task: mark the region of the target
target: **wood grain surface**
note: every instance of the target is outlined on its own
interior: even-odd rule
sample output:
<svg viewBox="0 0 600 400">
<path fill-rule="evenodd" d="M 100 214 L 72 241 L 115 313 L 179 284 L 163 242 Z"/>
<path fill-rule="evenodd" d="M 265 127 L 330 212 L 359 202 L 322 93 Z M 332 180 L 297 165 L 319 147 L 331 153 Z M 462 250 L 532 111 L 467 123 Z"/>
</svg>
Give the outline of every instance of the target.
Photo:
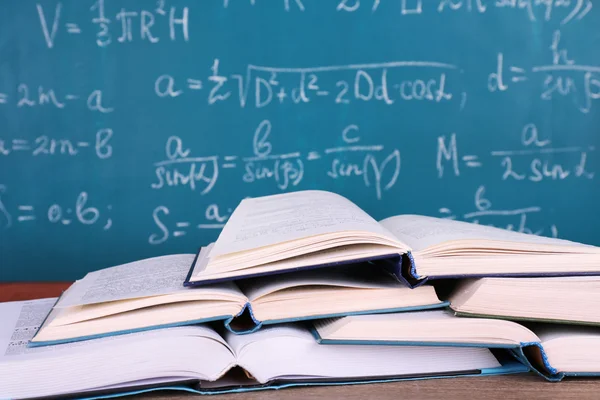
<svg viewBox="0 0 600 400">
<path fill-rule="evenodd" d="M 490 400 L 537 399 L 543 400 L 554 399 L 570 400 L 579 399 L 600 399 L 600 379 L 589 378 L 583 379 L 567 379 L 559 383 L 550 383 L 535 375 L 523 374 L 522 375 L 487 377 L 469 377 L 398 382 L 394 383 L 341 386 L 293 388 L 224 395 L 209 397 L 218 400 L 240 400 L 303 399 L 322 398 L 327 399 L 342 398 L 346 400 L 363 399 L 437 399 L 442 400 L 475 399 L 484 398 Z M 58 296 L 70 283 L 14 283 L 6 284 L 0 283 L 0 302 Z M 156 400 L 179 399 L 193 399 L 195 395 L 176 392 L 163 391 L 144 395 L 126 397 L 132 400 L 152 399 Z"/>
<path fill-rule="evenodd" d="M 497 400 L 510 400 L 559 399 L 564 400 L 587 399 L 600 399 L 600 380 L 588 379 L 572 379 L 557 383 L 547 382 L 538 376 L 527 375 L 485 377 L 469 377 L 398 382 L 392 383 L 345 386 L 291 388 L 286 389 L 219 395 L 214 400 L 274 400 L 311 399 L 315 398 L 330 399 L 342 398 L 346 400 L 373 399 L 408 400 L 419 399 L 452 400 L 476 399 Z M 162 392 L 130 397 L 131 400 L 151 399 L 155 400 L 180 399 L 191 399 L 198 397 L 191 394 L 180 394 L 176 392 Z"/>
<path fill-rule="evenodd" d="M 40 298 L 58 297 L 64 290 L 68 288 L 71 283 L 65 282 L 54 282 L 52 283 L 0 283 L 0 302 L 13 301 L 28 300 Z"/>
</svg>

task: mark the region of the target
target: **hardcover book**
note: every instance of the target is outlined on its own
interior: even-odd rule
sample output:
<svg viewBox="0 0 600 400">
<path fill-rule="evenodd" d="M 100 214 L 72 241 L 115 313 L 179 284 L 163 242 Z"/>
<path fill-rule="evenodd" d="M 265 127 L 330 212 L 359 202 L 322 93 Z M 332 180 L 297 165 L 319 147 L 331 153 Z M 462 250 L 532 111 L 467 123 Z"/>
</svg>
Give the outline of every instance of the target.
<svg viewBox="0 0 600 400">
<path fill-rule="evenodd" d="M 104 397 L 161 389 L 179 390 L 205 394 L 280 388 L 290 386 L 379 382 L 406 379 L 420 379 L 447 376 L 460 376 L 524 372 L 528 369 L 521 364 L 511 360 L 504 364 L 487 348 L 355 346 L 322 346 L 315 341 L 308 328 L 292 324 L 269 327 L 249 335 L 236 335 L 228 331 L 221 333 L 202 325 L 177 327 L 108 337 L 87 341 L 36 348 L 27 347 L 28 341 L 54 303 L 55 298 L 35 301 L 4 303 L 0 304 L 0 377 L 0 398 L 21 399 L 54 396 L 62 398 L 74 395 L 91 398 Z"/>
<path fill-rule="evenodd" d="M 285 281 L 274 276 L 193 288 L 184 287 L 183 282 L 194 255 L 179 254 L 143 260 L 90 273 L 75 283 L 61 296 L 30 345 L 35 346 L 47 345 L 143 330 L 218 321 L 235 333 L 248 333 L 270 324 L 353 314 L 391 312 L 444 307 L 449 303 L 439 300 L 433 287 L 427 286 L 412 290 L 380 270 L 370 270 L 359 265 L 341 269 L 332 268 L 320 271 L 301 271 L 286 275 Z M 203 259 L 207 249 L 200 251 L 199 260 Z"/>
<path fill-rule="evenodd" d="M 592 276 L 574 277 L 503 278 L 489 278 L 471 279 L 460 282 L 450 295 L 451 307 L 459 316 L 474 316 L 515 320 L 590 325 L 600 325 L 600 310 L 597 306 L 600 302 L 600 278 Z"/>
<path fill-rule="evenodd" d="M 564 240 L 537 236 L 459 221 L 414 215 L 400 215 L 377 221 L 349 200 L 337 194 L 321 191 L 302 191 L 243 200 L 230 217 L 204 262 L 195 260 L 185 285 L 193 286 L 307 269 L 367 261 L 365 268 L 379 263 L 398 278 L 416 287 L 429 279 L 473 276 L 522 275 L 530 276 L 600 274 L 600 248 Z"/>
<path fill-rule="evenodd" d="M 506 349 L 534 371 L 551 381 L 560 381 L 566 376 L 600 376 L 600 329 L 590 327 L 549 324 L 533 324 L 527 327 L 515 322 L 496 319 L 470 318 L 455 317 L 450 310 L 434 310 L 399 314 L 352 316 L 315 321 L 313 333 L 321 344 L 427 346 L 441 346 L 478 347 Z"/>
</svg>

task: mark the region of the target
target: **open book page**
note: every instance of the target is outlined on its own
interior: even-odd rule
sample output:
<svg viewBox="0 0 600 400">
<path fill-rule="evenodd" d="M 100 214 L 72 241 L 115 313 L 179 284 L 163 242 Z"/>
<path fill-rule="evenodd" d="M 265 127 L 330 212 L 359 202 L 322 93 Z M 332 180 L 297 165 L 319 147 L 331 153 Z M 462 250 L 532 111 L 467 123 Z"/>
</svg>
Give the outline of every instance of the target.
<svg viewBox="0 0 600 400">
<path fill-rule="evenodd" d="M 78 349 L 85 349 L 83 343 L 72 343 L 61 345 L 36 348 L 29 348 L 28 344 L 37 331 L 57 300 L 56 298 L 18 302 L 0 303 L 0 336 L 0 364 L 18 360 L 35 360 L 39 358 L 45 358 L 59 356 L 66 356 L 77 353 Z M 93 347 L 110 340 L 109 338 L 94 342 Z"/>
<path fill-rule="evenodd" d="M 238 314 L 248 300 L 233 282 L 227 282 L 195 289 L 183 287 L 183 282 L 192 259 L 193 255 L 173 255 L 144 260 L 91 273 L 71 286 L 63 295 L 48 317 L 34 341 L 60 340 L 70 338 L 149 327 L 158 325 L 180 323 Z M 206 257 L 206 251 L 203 247 L 198 258 L 200 261 Z M 61 333 L 48 331 L 60 326 L 64 327 Z M 85 328 L 76 324 L 86 322 Z"/>
<path fill-rule="evenodd" d="M 50 346 L 29 348 L 28 343 L 37 331 L 57 299 L 42 299 L 29 301 L 4 303 L 0 305 L 0 318 L 3 322 L 0 326 L 0 363 L 22 360 L 55 357 L 67 357 L 71 355 L 82 355 L 117 346 L 128 346 L 133 343 L 156 338 L 173 338 L 186 335 L 201 336 L 220 342 L 224 346 L 229 348 L 226 342 L 213 330 L 204 326 L 170 328 L 161 330 L 141 332 L 127 335 L 106 337 L 85 342 L 76 342 Z"/>
<path fill-rule="evenodd" d="M 74 342 L 50 346 L 38 347 L 27 347 L 30 341 L 36 333 L 53 306 L 57 298 L 5 303 L 0 304 L 0 350 L 0 363 L 14 361 L 13 356 L 22 359 L 35 359 L 41 357 L 59 357 L 92 352 L 96 349 L 104 349 L 119 345 L 127 346 L 133 343 L 155 338 L 174 338 L 188 335 L 193 336 L 204 337 L 220 343 L 229 350 L 229 346 L 219 334 L 207 326 L 199 325 L 191 327 L 179 327 L 133 333 L 128 335 L 110 336 L 83 342 Z M 185 351 L 190 349 L 180 349 Z"/>
<path fill-rule="evenodd" d="M 575 373 L 591 373 L 596 374 L 600 373 L 600 328 L 596 327 L 555 324 L 533 324 L 532 328 L 540 338 L 549 363 L 551 367 L 560 372 Z"/>
<path fill-rule="evenodd" d="M 343 231 L 364 231 L 395 240 L 389 232 L 383 228 L 370 216 L 349 200 L 336 194 L 322 191 L 302 191 L 251 199 L 244 199 L 235 210 L 222 231 L 211 252 L 211 258 L 231 253 L 235 253 L 318 235 Z"/>
<path fill-rule="evenodd" d="M 363 288 L 367 289 L 396 288 L 402 286 L 400 282 L 369 264 L 365 264 L 358 268 L 340 268 L 302 271 L 286 274 L 284 279 L 280 276 L 268 276 L 240 281 L 239 280 L 238 285 L 251 302 L 254 300 L 285 289 L 303 287 L 316 287 L 329 288 L 333 290 L 341 288 Z"/>
<path fill-rule="evenodd" d="M 484 346 L 495 345 L 518 346 L 521 342 L 538 341 L 536 335 L 525 327 L 514 322 L 497 319 L 469 318 L 456 317 L 449 310 L 438 310 L 387 314 L 365 315 L 356 315 L 316 322 L 315 326 L 322 338 L 333 340 L 352 340 L 376 343 L 380 341 L 389 342 L 458 343 Z"/>
<path fill-rule="evenodd" d="M 122 306 L 124 311 L 119 312 L 113 307 L 105 307 L 105 309 L 87 309 L 95 305 L 52 310 L 46 321 L 32 342 L 43 343 L 58 341 L 84 340 L 101 335 L 115 335 L 135 331 L 160 328 L 165 326 L 190 325 L 209 320 L 222 320 L 237 315 L 241 312 L 246 301 L 233 302 L 205 300 L 206 301 L 175 301 L 154 306 L 131 308 L 135 305 L 126 304 Z M 107 303 L 111 306 L 115 303 Z"/>
<path fill-rule="evenodd" d="M 387 258 L 398 254 L 397 250 L 388 247 L 369 244 L 357 244 L 349 245 L 339 246 L 307 254 L 299 255 L 284 259 L 277 259 L 277 255 L 274 257 L 266 257 L 262 259 L 263 263 L 256 263 L 248 265 L 247 263 L 237 262 L 232 263 L 233 267 L 231 269 L 221 270 L 217 267 L 212 269 L 206 267 L 206 263 L 196 263 L 190 277 L 190 282 L 201 281 L 204 279 L 219 278 L 232 278 L 240 276 L 239 270 L 244 269 L 247 274 L 258 274 L 279 271 L 287 271 L 297 268 L 304 268 L 308 266 L 329 265 L 336 263 L 346 262 L 349 264 L 358 262 L 358 260 L 371 260 L 377 257 L 382 258 Z"/>
<path fill-rule="evenodd" d="M 413 252 L 419 252 L 429 247 L 449 241 L 460 240 L 485 240 L 528 243 L 540 245 L 567 246 L 575 247 L 582 252 L 600 252 L 598 248 L 560 239 L 543 237 L 482 225 L 446 219 L 415 215 L 400 215 L 381 220 L 380 224 L 389 230 L 400 240 L 410 246 Z"/>
<path fill-rule="evenodd" d="M 308 330 L 304 330 L 297 325 L 282 325 L 273 327 L 267 327 L 255 333 L 235 337 L 228 333 L 225 338 L 235 350 L 238 358 L 238 364 L 251 373 L 258 381 L 263 383 L 273 379 L 306 380 L 318 378 L 330 379 L 345 378 L 366 379 L 370 378 L 437 373 L 451 371 L 465 371 L 486 368 L 495 368 L 501 366 L 488 349 L 484 348 L 425 346 L 388 346 L 346 345 L 342 346 L 318 345 Z"/>
<path fill-rule="evenodd" d="M 537 334 L 543 344 L 555 340 L 571 340 L 575 342 L 580 339 L 588 337 L 595 337 L 600 345 L 600 328 L 596 327 L 579 325 L 555 324 L 535 323 L 530 325 L 530 328 Z"/>
<path fill-rule="evenodd" d="M 589 304 L 600 304 L 600 277 L 588 276 L 570 276 L 565 277 L 551 277 L 485 278 L 461 280 L 448 297 L 451 302 L 451 308 L 460 313 L 486 315 L 505 316 L 516 318 L 578 322 L 589 322 L 596 323 L 600 322 L 600 314 Z M 522 307 L 525 302 L 528 307 Z"/>
<path fill-rule="evenodd" d="M 190 254 L 177 254 L 146 259 L 89 273 L 82 279 L 73 284 L 63 295 L 56 307 L 59 308 L 86 305 L 98 303 L 175 293 L 189 290 L 182 285 L 196 255 Z"/>
<path fill-rule="evenodd" d="M 194 280 L 198 275 L 202 275 L 206 269 L 208 263 L 210 259 L 210 255 L 215 243 L 213 242 L 201 248 L 199 253 L 193 265 L 192 270 L 190 277 L 190 281 L 194 281 Z"/>
<path fill-rule="evenodd" d="M 448 299 L 451 303 L 450 307 L 455 311 L 456 311 L 472 298 L 476 294 L 479 287 L 485 283 L 487 279 L 497 279 L 495 278 L 482 278 L 480 279 L 462 279 L 458 281 L 457 285 L 453 288 L 451 293 L 449 294 Z M 511 297 L 507 296 L 505 297 L 503 292 L 502 301 L 510 301 Z"/>
<path fill-rule="evenodd" d="M 234 352 L 237 356 L 239 361 L 243 356 L 243 354 L 247 346 L 257 342 L 268 342 L 280 338 L 287 337 L 297 339 L 301 342 L 305 341 L 312 344 L 316 344 L 315 340 L 311 333 L 306 328 L 299 324 L 285 324 L 281 325 L 276 325 L 265 327 L 258 331 L 245 335 L 240 335 L 227 331 L 224 335 L 225 339 Z M 265 351 L 268 351 L 268 345 L 265 347 Z"/>
<path fill-rule="evenodd" d="M 19 302 L 10 302 L 0 304 L 0 319 L 2 322 L 0 325 L 0 362 L 6 361 L 7 357 L 25 355 L 32 350 L 27 348 L 29 341 L 37 332 L 40 326 L 56 302 L 57 298 L 51 298 L 42 300 Z"/>
<path fill-rule="evenodd" d="M 193 379 L 216 379 L 234 364 L 235 360 L 230 348 L 221 336 L 208 327 L 200 326 L 171 328 L 97 339 L 85 342 L 77 342 L 44 347 L 28 348 L 27 344 L 56 300 L 56 299 L 34 300 L 36 301 L 4 303 L 0 304 L 0 383 L 1 397 L 14 398 L 37 397 L 77 393 L 106 388 L 122 388 L 139 385 L 156 379 L 161 382 L 174 382 Z"/>
</svg>

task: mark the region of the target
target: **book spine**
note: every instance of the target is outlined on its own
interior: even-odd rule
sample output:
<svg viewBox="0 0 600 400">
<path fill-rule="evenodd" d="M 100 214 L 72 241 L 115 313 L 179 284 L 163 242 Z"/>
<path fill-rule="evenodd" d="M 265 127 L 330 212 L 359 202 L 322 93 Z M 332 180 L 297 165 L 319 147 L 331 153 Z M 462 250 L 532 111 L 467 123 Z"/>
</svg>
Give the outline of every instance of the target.
<svg viewBox="0 0 600 400">
<path fill-rule="evenodd" d="M 187 275 L 183 283 L 184 288 L 185 287 L 195 287 L 196 285 L 192 282 L 190 282 L 191 277 L 193 273 L 195 265 L 197 261 L 202 250 L 202 247 L 200 247 L 197 252 L 196 255 L 193 260 Z"/>
<path fill-rule="evenodd" d="M 551 366 L 546 353 L 541 343 L 537 342 L 522 342 L 520 347 L 514 350 L 516 358 L 528 367 L 534 372 L 551 382 L 559 382 L 564 378 L 565 374 L 563 373 L 559 373 L 555 368 Z"/>
<path fill-rule="evenodd" d="M 240 313 L 224 321 L 225 328 L 233 333 L 241 335 L 242 334 L 247 334 L 255 332 L 261 328 L 263 324 L 263 322 L 257 319 L 254 315 L 250 301 L 244 305 Z"/>
<path fill-rule="evenodd" d="M 411 252 L 407 252 L 407 253 L 396 257 L 377 260 L 376 263 L 383 266 L 384 270 L 387 272 L 399 281 L 410 288 L 415 288 L 420 286 L 427 282 L 428 278 L 420 278 L 416 272 L 416 268 L 413 256 L 412 256 Z"/>
</svg>

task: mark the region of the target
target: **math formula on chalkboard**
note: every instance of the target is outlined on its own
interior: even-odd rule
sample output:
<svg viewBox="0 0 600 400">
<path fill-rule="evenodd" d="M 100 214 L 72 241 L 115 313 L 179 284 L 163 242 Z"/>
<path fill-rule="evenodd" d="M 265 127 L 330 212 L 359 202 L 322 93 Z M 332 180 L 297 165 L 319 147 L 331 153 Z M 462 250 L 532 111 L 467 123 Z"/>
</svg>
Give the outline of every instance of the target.
<svg viewBox="0 0 600 400">
<path fill-rule="evenodd" d="M 106 0 L 24 1 L 0 5 L 0 280 L 51 279 L 74 280 L 89 271 L 160 254 L 191 252 L 214 240 L 242 198 L 306 189 L 335 191 L 349 198 L 376 218 L 414 213 L 461 220 L 600 245 L 600 187 L 596 182 L 600 136 L 600 7 L 594 0 L 286 0 L 126 1 Z"/>
</svg>

